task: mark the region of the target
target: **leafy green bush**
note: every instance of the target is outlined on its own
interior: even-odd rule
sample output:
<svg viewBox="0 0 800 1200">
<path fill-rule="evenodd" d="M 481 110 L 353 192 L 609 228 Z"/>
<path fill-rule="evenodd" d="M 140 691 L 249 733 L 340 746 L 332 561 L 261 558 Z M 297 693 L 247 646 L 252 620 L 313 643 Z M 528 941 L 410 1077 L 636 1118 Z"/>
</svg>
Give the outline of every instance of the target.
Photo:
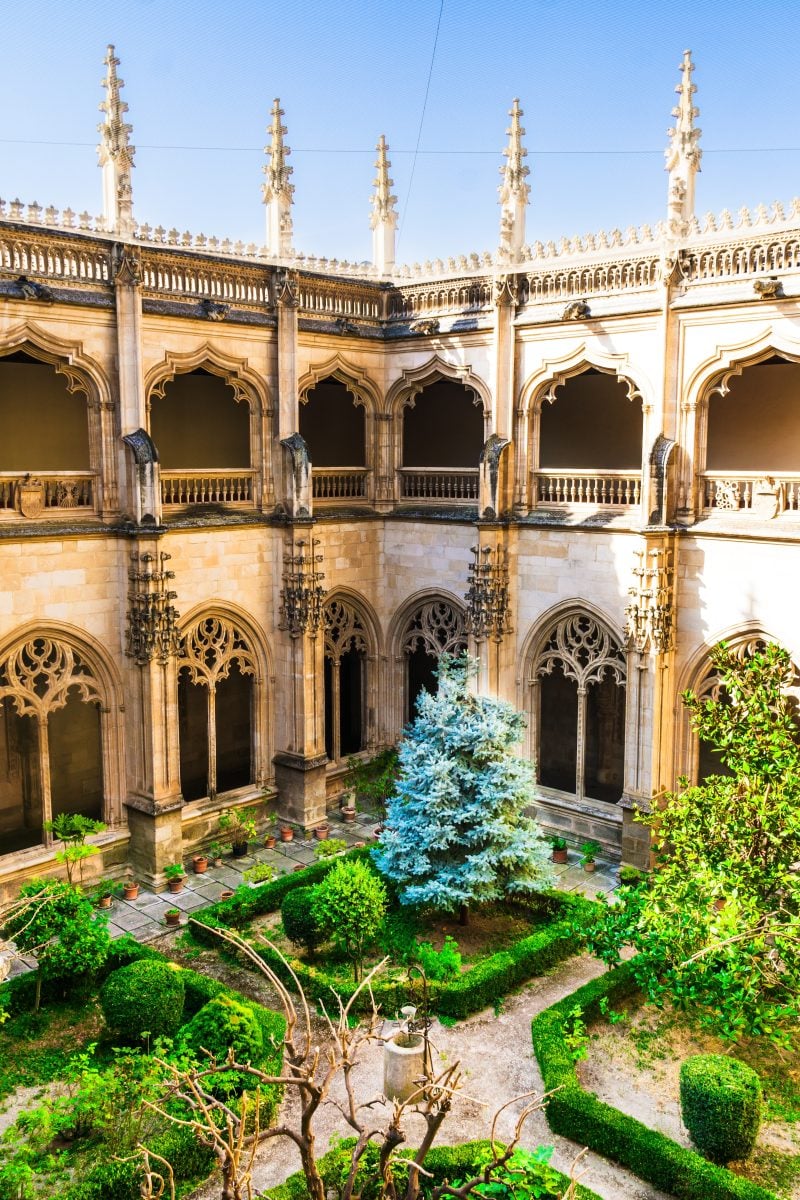
<svg viewBox="0 0 800 1200">
<path fill-rule="evenodd" d="M 327 838 L 317 843 L 314 849 L 314 855 L 318 860 L 332 857 L 341 853 L 347 849 L 347 843 L 345 839 L 331 838 Z"/>
<path fill-rule="evenodd" d="M 68 1186 L 65 1191 L 57 1193 L 62 1200 L 139 1200 L 141 1193 L 140 1185 L 142 1177 L 141 1164 L 134 1162 L 117 1162 L 113 1161 L 98 1163 L 91 1167 L 83 1179 Z"/>
<path fill-rule="evenodd" d="M 263 1056 L 264 1048 L 262 1033 L 252 1008 L 226 995 L 220 995 L 207 1003 L 179 1032 L 176 1042 L 176 1051 L 190 1055 L 202 1066 L 210 1066 L 207 1053 L 214 1057 L 218 1065 L 223 1063 L 231 1050 L 238 1063 L 258 1066 Z M 237 1094 L 256 1085 L 253 1078 L 242 1072 L 229 1071 L 212 1080 L 211 1090 L 216 1094 Z"/>
<path fill-rule="evenodd" d="M 597 1014 L 602 997 L 612 1002 L 637 993 L 636 963 L 632 960 L 579 989 L 537 1016 L 532 1023 L 533 1046 L 542 1074 L 545 1092 L 551 1093 L 546 1109 L 548 1122 L 553 1132 L 569 1138 L 618 1163 L 661 1190 L 684 1200 L 777 1200 L 771 1191 L 707 1161 L 694 1151 L 683 1148 L 666 1136 L 599 1100 L 595 1094 L 584 1090 L 577 1079 L 574 1061 L 564 1035 L 569 1015 L 578 1006 L 589 1020 Z"/>
<path fill-rule="evenodd" d="M 447 934 L 441 950 L 436 951 L 430 942 L 418 942 L 414 956 L 424 970 L 428 980 L 444 980 L 454 978 L 461 974 L 462 960 L 456 940 Z"/>
<path fill-rule="evenodd" d="M 312 956 L 317 947 L 324 939 L 325 934 L 313 902 L 316 891 L 315 887 L 298 887 L 286 895 L 281 904 L 281 916 L 285 935 L 294 944 L 302 947 Z"/>
<path fill-rule="evenodd" d="M 122 1044 L 140 1044 L 147 1033 L 152 1041 L 160 1036 L 173 1037 L 181 1025 L 184 1003 L 185 989 L 181 971 L 177 966 L 153 959 L 143 959 L 115 971 L 107 978 L 100 992 L 100 1003 L 107 1024 L 113 1036 Z"/>
<path fill-rule="evenodd" d="M 721 1055 L 694 1055 L 683 1063 L 680 1072 L 680 1092 L 682 1117 L 696 1147 L 712 1161 L 720 1163 L 747 1158 L 753 1149 L 761 1121 L 762 1093 L 759 1076 L 751 1067 L 737 1059 Z"/>
<path fill-rule="evenodd" d="M 381 926 L 387 907 L 386 891 L 378 875 L 363 862 L 339 859 L 316 889 L 312 903 L 319 923 L 333 943 L 352 962 L 356 981 L 360 976 L 365 950 L 375 939 Z"/>
</svg>

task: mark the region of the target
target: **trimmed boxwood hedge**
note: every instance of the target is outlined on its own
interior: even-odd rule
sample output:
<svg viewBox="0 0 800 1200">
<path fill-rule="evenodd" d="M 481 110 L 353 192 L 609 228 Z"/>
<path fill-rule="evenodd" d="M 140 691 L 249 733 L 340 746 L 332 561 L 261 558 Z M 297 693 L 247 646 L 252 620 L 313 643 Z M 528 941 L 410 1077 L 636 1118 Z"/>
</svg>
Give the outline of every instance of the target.
<svg viewBox="0 0 800 1200">
<path fill-rule="evenodd" d="M 553 921 L 516 942 L 506 950 L 493 954 L 480 961 L 459 977 L 446 981 L 428 981 L 428 993 L 431 1006 L 437 1013 L 459 1019 L 493 1004 L 503 995 L 580 950 L 580 936 L 575 932 L 576 918 L 592 902 L 568 893 L 548 890 L 539 896 Z M 338 859 L 320 862 L 256 888 L 240 888 L 232 898 L 207 908 L 191 918 L 193 935 L 206 944 L 219 948 L 221 942 L 209 931 L 214 928 L 240 928 L 257 916 L 276 911 L 289 891 L 321 881 Z M 356 986 L 329 975 L 321 965 L 308 963 L 292 958 L 291 967 L 309 999 L 330 1001 L 333 989 L 347 1002 Z M 407 982 L 382 980 L 379 976 L 371 986 L 375 1002 L 385 1014 L 395 1011 L 409 1000 Z M 253 943 L 258 952 L 281 979 L 291 984 L 291 977 L 280 956 L 259 939 Z M 362 1011 L 372 1008 L 370 996 L 365 993 L 356 1000 L 355 1010 Z M 359 848 L 342 857 L 363 858 L 369 856 L 369 850 Z"/>
<path fill-rule="evenodd" d="M 599 1100 L 595 1094 L 583 1089 L 577 1078 L 575 1064 L 564 1037 L 564 1024 L 570 1012 L 579 1006 L 586 1021 L 598 1015 L 600 999 L 606 998 L 611 1003 L 637 993 L 632 964 L 628 962 L 580 988 L 536 1017 L 532 1023 L 533 1046 L 542 1073 L 545 1092 L 550 1093 L 546 1111 L 552 1132 L 565 1136 L 622 1165 L 650 1184 L 683 1200 L 776 1200 L 774 1193 L 706 1160 L 694 1151 L 682 1147 L 665 1135 L 651 1129 L 638 1120 Z"/>
<path fill-rule="evenodd" d="M 423 1182 L 429 1187 L 462 1179 L 476 1173 L 476 1160 L 489 1146 L 489 1141 L 474 1141 L 455 1146 L 434 1146 L 425 1159 L 425 1169 L 429 1174 Z M 356 1138 L 344 1139 L 339 1146 L 327 1153 L 318 1160 L 318 1167 L 327 1186 L 336 1185 L 349 1161 Z M 379 1181 L 379 1173 L 376 1168 L 377 1160 L 377 1146 L 371 1146 L 362 1161 L 363 1166 L 357 1177 L 357 1187 L 363 1200 L 374 1200 Z M 303 1174 L 300 1172 L 291 1176 L 282 1184 L 269 1189 L 270 1200 L 307 1200 L 308 1195 Z M 569 1185 L 569 1178 L 549 1167 L 542 1167 L 542 1178 L 555 1187 L 555 1191 L 548 1190 L 540 1192 L 540 1200 L 556 1200 L 565 1193 Z M 575 1188 L 575 1200 L 600 1200 L 596 1193 L 579 1184 Z M 400 1151 L 402 1156 L 412 1157 L 414 1150 Z"/>
</svg>

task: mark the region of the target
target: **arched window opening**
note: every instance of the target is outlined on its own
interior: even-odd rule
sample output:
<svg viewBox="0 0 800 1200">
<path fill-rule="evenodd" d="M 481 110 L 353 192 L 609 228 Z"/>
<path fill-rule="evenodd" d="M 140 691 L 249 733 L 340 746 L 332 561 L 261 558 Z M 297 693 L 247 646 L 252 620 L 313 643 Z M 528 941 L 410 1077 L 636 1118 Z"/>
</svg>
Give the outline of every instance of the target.
<svg viewBox="0 0 800 1200">
<path fill-rule="evenodd" d="M 436 504 L 476 504 L 478 497 L 478 468 L 485 435 L 482 403 L 472 389 L 450 380 L 439 380 L 422 389 L 403 410 L 402 463 L 400 474 L 400 498 Z"/>
<path fill-rule="evenodd" d="M 467 649 L 467 638 L 464 615 L 462 611 L 446 599 L 426 601 L 413 613 L 406 624 L 401 643 L 401 651 L 405 659 L 405 690 L 406 694 L 405 719 L 410 722 L 415 717 L 417 700 L 423 689 L 435 694 L 438 686 L 436 676 L 439 658 L 445 653 L 457 654 Z"/>
<path fill-rule="evenodd" d="M 47 840 L 42 825 L 62 813 L 79 813 L 100 820 L 105 815 L 100 690 L 90 670 L 75 648 L 47 637 L 36 637 L 13 649 L 0 666 L 0 842 L 5 853 L 41 844 Z"/>
<path fill-rule="evenodd" d="M 178 374 L 155 391 L 150 401 L 150 433 L 158 452 L 161 465 L 162 499 L 165 505 L 241 504 L 251 505 L 254 497 L 251 443 L 251 411 L 242 394 L 219 376 L 200 368 L 189 373 Z"/>
<path fill-rule="evenodd" d="M 539 504 L 590 504 L 596 506 L 631 506 L 640 503 L 643 419 L 641 398 L 630 382 L 592 368 L 567 379 L 551 391 L 542 403 L 539 418 L 536 499 Z"/>
<path fill-rule="evenodd" d="M 249 785 L 253 782 L 253 682 L 257 667 L 251 649 L 241 632 L 221 617 L 207 616 L 196 621 L 183 635 L 178 688 L 181 786 L 186 801 L 210 797 Z"/>
<path fill-rule="evenodd" d="M 318 383 L 302 397 L 299 412 L 299 432 L 306 442 L 311 463 L 313 496 L 317 502 L 367 499 L 366 416 L 365 408 L 345 384 L 334 378 L 328 378 Z"/>
<path fill-rule="evenodd" d="M 722 510 L 760 510 L 769 517 L 784 509 L 800 511 L 800 434 L 800 364 L 774 356 L 766 360 L 744 368 L 740 375 L 732 375 L 711 391 L 708 402 L 707 431 L 704 480 L 704 508 Z"/>
<path fill-rule="evenodd" d="M 532 723 L 536 729 L 535 750 L 538 783 L 545 787 L 575 795 L 579 799 L 589 798 L 614 803 L 621 798 L 623 786 L 626 666 L 623 648 L 601 624 L 587 614 L 577 612 L 563 617 L 550 630 L 530 666 L 529 679 L 532 695 Z"/>
<path fill-rule="evenodd" d="M 27 517 L 48 509 L 92 509 L 94 502 L 87 397 L 81 390 L 70 390 L 70 381 L 51 364 L 39 361 L 21 351 L 0 358 L 0 511 L 21 511 Z"/>
<path fill-rule="evenodd" d="M 324 605 L 325 643 L 325 740 L 327 757 L 333 762 L 337 762 L 364 749 L 367 738 L 367 722 L 366 718 L 368 645 L 366 629 L 356 610 L 341 600 L 333 599 Z"/>
<path fill-rule="evenodd" d="M 700 738 L 693 730 L 691 734 L 693 750 L 693 770 L 689 773 L 696 781 L 701 783 L 710 776 L 730 776 L 734 773 L 723 761 L 717 748 L 709 742 Z M 709 699 L 726 702 L 728 697 L 719 673 L 711 666 L 702 677 L 698 686 L 691 689 L 700 701 Z M 759 635 L 737 638 L 729 647 L 739 661 L 743 663 L 755 654 L 763 652 L 767 645 L 767 640 Z"/>
</svg>

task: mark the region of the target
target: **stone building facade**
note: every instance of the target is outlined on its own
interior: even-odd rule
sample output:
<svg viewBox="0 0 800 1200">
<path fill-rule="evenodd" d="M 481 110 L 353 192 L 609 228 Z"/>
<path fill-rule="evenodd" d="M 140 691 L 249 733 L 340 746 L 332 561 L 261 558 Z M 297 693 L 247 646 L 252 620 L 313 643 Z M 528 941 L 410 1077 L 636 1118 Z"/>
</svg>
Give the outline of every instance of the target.
<svg viewBox="0 0 800 1200">
<path fill-rule="evenodd" d="M 467 646 L 481 663 L 476 687 L 522 706 L 530 720 L 525 751 L 537 762 L 537 811 L 548 828 L 597 838 L 611 855 L 645 863 L 647 840 L 633 818 L 685 774 L 695 778 L 713 768 L 709 751 L 691 733 L 679 699 L 684 688 L 713 688 L 708 654 L 723 638 L 746 652 L 759 637 L 779 640 L 800 660 L 795 601 L 800 574 L 800 204 L 697 220 L 693 182 L 701 161 L 689 55 L 684 56 L 668 156 L 668 205 L 662 224 L 544 245 L 526 242 L 527 175 L 520 107 L 514 102 L 502 178 L 499 250 L 406 269 L 394 263 L 395 212 L 385 140 L 380 141 L 372 212 L 373 262 L 367 266 L 304 258 L 292 248 L 291 192 L 280 104 L 274 104 L 265 196 L 268 242 L 261 248 L 135 224 L 132 200 L 133 153 L 113 48 L 109 48 L 101 148 L 103 218 L 0 201 L 0 890 L 54 868 L 54 850 L 42 822 L 64 810 L 103 817 L 103 869 L 162 884 L 164 867 L 211 837 L 220 809 L 256 802 L 309 829 L 336 803 L 348 754 L 369 755 L 397 739 L 441 652 Z"/>
</svg>

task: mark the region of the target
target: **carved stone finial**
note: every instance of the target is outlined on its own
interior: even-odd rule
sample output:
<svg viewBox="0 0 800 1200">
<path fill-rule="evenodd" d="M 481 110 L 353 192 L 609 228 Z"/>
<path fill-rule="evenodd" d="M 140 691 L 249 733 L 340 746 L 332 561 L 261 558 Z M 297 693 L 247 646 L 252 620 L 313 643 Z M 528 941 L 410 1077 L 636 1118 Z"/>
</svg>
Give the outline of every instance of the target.
<svg viewBox="0 0 800 1200">
<path fill-rule="evenodd" d="M 377 169 L 371 201 L 372 209 L 370 221 L 373 238 L 373 264 L 380 275 L 385 275 L 391 271 L 395 263 L 395 234 L 398 218 L 396 207 L 397 197 L 390 192 L 394 182 L 389 175 L 391 164 L 386 153 L 388 149 L 385 136 L 381 135 L 376 147 L 378 154 L 375 164 Z"/>
<path fill-rule="evenodd" d="M 672 109 L 672 114 L 676 119 L 675 126 L 667 132 L 671 142 L 665 152 L 665 168 L 669 173 L 668 196 L 668 228 L 671 235 L 679 237 L 687 235 L 694 216 L 695 178 L 699 171 L 702 154 L 699 144 L 701 129 L 695 126 L 695 119 L 699 114 L 699 109 L 693 105 L 693 96 L 697 89 L 692 81 L 693 65 L 690 50 L 685 50 L 680 68 L 681 80 L 675 89 L 679 97 L 678 105 Z"/>
<path fill-rule="evenodd" d="M 284 136 L 287 132 L 287 127 L 281 123 L 285 112 L 280 106 L 280 100 L 275 98 L 271 112 L 271 122 L 267 130 L 270 136 L 270 144 L 264 149 L 270 161 L 262 168 L 267 180 L 262 188 L 263 201 L 267 210 L 267 229 L 266 244 L 268 257 L 291 257 L 293 252 L 292 245 L 293 228 L 291 210 L 294 187 L 289 181 L 294 169 L 285 162 L 292 152 L 284 142 Z"/>
<path fill-rule="evenodd" d="M 500 231 L 500 256 L 503 261 L 518 261 L 525 241 L 525 224 L 526 210 L 531 186 L 525 181 L 530 172 L 523 160 L 528 154 L 521 142 L 525 132 L 520 120 L 523 114 L 518 99 L 514 99 L 510 112 L 511 124 L 507 131 L 509 139 L 507 147 L 503 152 L 506 159 L 505 165 L 500 168 L 502 182 L 498 189 L 501 210 Z"/>
<path fill-rule="evenodd" d="M 117 77 L 117 69 L 120 61 L 115 55 L 114 46 L 109 44 L 105 60 L 106 74 L 101 83 L 106 92 L 106 99 L 98 105 L 105 118 L 97 127 L 102 139 L 97 149 L 99 162 L 103 172 L 103 218 L 108 231 L 129 235 L 134 229 L 131 173 L 134 165 L 135 148 L 128 139 L 133 127 L 124 121 L 124 115 L 128 110 L 128 104 L 121 99 L 120 91 L 125 82 Z"/>
</svg>

